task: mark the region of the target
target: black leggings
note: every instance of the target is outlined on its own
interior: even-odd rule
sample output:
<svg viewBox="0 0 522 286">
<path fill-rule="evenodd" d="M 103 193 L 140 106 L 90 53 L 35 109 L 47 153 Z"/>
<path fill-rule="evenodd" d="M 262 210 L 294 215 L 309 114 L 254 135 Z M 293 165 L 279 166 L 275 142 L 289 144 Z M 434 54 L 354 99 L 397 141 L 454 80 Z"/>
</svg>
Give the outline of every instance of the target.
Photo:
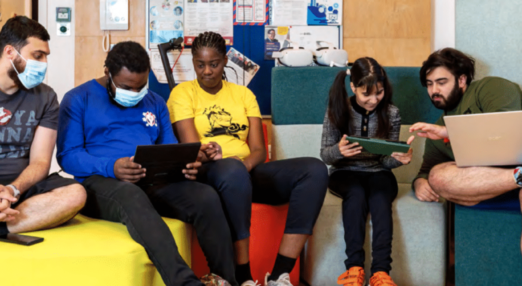
<svg viewBox="0 0 522 286">
<path fill-rule="evenodd" d="M 392 172 L 388 171 L 374 172 L 363 172 L 340 170 L 334 172 L 330 177 L 329 184 L 329 188 L 343 199 L 342 209 L 343 213 L 343 221 L 345 233 L 346 251 L 347 258 L 345 261 L 346 269 L 355 266 L 364 267 L 365 253 L 363 247 L 365 239 L 366 222 L 369 212 L 371 215 L 372 225 L 373 229 L 372 254 L 372 262 L 371 273 L 382 271 L 389 273 L 392 261 L 391 256 L 393 231 L 392 208 L 392 202 L 396 197 L 398 192 L 398 188 L 396 179 Z"/>
<path fill-rule="evenodd" d="M 91 217 L 122 223 L 127 226 L 128 232 L 133 239 L 144 247 L 149 257 L 158 270 L 166 286 L 191 285 L 203 285 L 188 266 L 180 255 L 171 232 L 161 216 L 175 218 L 193 225 L 203 251 L 207 259 L 211 272 L 219 275 L 228 281 L 233 285 L 237 285 L 233 257 L 233 247 L 231 241 L 230 231 L 216 193 L 210 186 L 196 182 L 188 180 L 159 187 L 150 187 L 145 191 L 133 184 L 115 179 L 98 176 L 91 176 L 82 183 L 88 194 L 87 201 L 82 213 Z"/>
<path fill-rule="evenodd" d="M 286 222 L 285 233 L 290 234 L 311 234 L 323 203 L 327 188 L 328 175 L 326 165 L 316 158 L 297 158 L 264 163 L 257 166 L 248 173 L 243 163 L 235 159 L 229 158 L 203 164 L 198 175 L 198 180 L 212 186 L 219 194 L 228 221 L 232 232 L 232 239 L 236 241 L 250 237 L 251 202 L 273 205 L 278 205 L 289 203 L 289 209 Z"/>
</svg>

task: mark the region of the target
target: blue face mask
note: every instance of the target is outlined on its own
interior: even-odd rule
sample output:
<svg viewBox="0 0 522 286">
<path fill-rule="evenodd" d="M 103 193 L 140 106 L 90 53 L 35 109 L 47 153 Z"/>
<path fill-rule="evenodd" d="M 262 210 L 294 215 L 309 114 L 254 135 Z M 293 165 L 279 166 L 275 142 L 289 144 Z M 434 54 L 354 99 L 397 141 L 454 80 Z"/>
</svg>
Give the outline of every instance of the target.
<svg viewBox="0 0 522 286">
<path fill-rule="evenodd" d="M 21 54 L 17 51 L 18 55 L 26 62 L 26 66 L 24 72 L 20 73 L 17 70 L 12 60 L 11 59 L 11 63 L 14 69 L 18 75 L 18 77 L 22 84 L 28 89 L 35 87 L 42 83 L 44 79 L 46 74 L 47 64 L 46 62 L 41 62 L 29 59 L 27 60 L 21 56 Z"/>
<path fill-rule="evenodd" d="M 119 104 L 125 107 L 132 107 L 138 104 L 145 96 L 148 92 L 148 91 L 145 85 L 140 92 L 136 92 L 119 88 L 115 85 L 112 79 L 112 76 L 109 74 L 112 84 L 116 89 L 116 94 L 115 92 L 114 100 Z"/>
</svg>

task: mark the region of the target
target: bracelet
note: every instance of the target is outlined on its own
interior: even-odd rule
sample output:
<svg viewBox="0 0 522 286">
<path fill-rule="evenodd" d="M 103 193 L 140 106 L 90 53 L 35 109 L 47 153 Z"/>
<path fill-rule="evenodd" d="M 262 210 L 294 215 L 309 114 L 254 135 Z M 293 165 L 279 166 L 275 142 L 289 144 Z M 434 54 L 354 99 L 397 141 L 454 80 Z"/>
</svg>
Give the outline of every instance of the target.
<svg viewBox="0 0 522 286">
<path fill-rule="evenodd" d="M 14 193 L 13 196 L 18 199 L 20 196 L 20 192 L 14 185 L 10 184 L 5 187 L 9 187 L 12 188 Z"/>
</svg>

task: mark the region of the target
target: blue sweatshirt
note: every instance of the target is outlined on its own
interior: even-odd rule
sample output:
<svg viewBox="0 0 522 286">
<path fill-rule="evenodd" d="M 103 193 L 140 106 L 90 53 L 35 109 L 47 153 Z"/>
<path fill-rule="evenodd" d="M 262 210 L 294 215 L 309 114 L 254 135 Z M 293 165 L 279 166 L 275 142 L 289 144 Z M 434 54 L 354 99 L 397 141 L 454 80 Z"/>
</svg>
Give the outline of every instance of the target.
<svg viewBox="0 0 522 286">
<path fill-rule="evenodd" d="M 115 178 L 114 165 L 118 158 L 134 156 L 137 145 L 170 144 L 178 142 L 174 135 L 165 101 L 159 95 L 150 91 L 136 106 L 128 108 L 121 107 L 112 102 L 105 87 L 101 85 L 95 80 L 91 80 L 69 91 L 64 97 L 60 106 L 57 147 L 57 156 L 58 162 L 64 171 L 75 176 L 76 180 L 80 182 L 93 175 Z"/>
</svg>

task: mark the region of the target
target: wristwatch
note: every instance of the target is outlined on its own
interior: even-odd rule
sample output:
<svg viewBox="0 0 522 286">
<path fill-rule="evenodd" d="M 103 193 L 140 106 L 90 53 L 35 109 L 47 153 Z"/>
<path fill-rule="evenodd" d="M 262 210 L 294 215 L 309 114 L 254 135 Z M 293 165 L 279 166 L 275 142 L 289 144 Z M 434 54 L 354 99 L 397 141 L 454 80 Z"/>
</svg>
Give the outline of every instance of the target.
<svg viewBox="0 0 522 286">
<path fill-rule="evenodd" d="M 20 195 L 20 192 L 14 185 L 10 184 L 5 187 L 10 187 L 12 188 L 14 192 L 13 196 L 18 199 Z"/>
</svg>

